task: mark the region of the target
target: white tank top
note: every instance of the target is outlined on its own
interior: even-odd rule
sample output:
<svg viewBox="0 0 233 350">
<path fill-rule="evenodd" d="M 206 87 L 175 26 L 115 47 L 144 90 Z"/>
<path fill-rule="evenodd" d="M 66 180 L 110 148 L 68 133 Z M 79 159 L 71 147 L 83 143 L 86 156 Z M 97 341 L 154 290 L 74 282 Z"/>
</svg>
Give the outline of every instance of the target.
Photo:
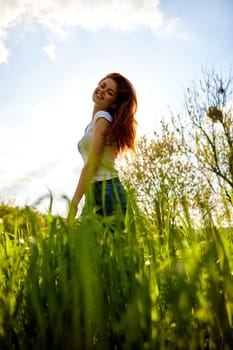
<svg viewBox="0 0 233 350">
<path fill-rule="evenodd" d="M 93 177 L 92 182 L 107 180 L 118 176 L 118 173 L 115 167 L 115 162 L 117 154 L 116 153 L 116 144 L 105 144 L 103 153 L 101 157 L 100 164 L 94 176 Z M 84 135 L 78 143 L 78 149 L 82 157 L 85 165 L 88 158 L 88 155 L 91 143 L 92 136 L 95 123 L 98 118 L 104 118 L 110 122 L 112 122 L 112 117 L 109 112 L 103 111 L 98 111 L 94 116 L 90 124 L 86 127 Z"/>
</svg>

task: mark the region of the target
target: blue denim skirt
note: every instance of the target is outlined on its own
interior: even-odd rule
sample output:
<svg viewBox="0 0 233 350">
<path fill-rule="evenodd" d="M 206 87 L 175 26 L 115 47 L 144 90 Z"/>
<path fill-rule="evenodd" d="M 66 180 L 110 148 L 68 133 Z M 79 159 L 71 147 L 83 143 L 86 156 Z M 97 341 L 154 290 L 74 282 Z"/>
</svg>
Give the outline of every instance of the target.
<svg viewBox="0 0 233 350">
<path fill-rule="evenodd" d="M 126 211 L 127 204 L 125 190 L 123 186 L 118 177 L 102 181 L 93 182 L 90 186 L 86 195 L 86 202 L 87 208 L 93 210 L 98 214 L 104 216 L 109 216 L 117 214 L 125 215 Z"/>
</svg>

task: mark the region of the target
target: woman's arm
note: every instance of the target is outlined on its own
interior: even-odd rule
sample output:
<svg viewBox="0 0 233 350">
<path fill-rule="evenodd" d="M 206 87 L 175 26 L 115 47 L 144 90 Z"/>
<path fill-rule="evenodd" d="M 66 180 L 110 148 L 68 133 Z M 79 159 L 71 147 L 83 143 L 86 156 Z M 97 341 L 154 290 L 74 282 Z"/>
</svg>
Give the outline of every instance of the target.
<svg viewBox="0 0 233 350">
<path fill-rule="evenodd" d="M 97 170 L 99 166 L 101 157 L 103 153 L 106 140 L 107 131 L 109 127 L 110 123 L 109 121 L 102 117 L 97 119 L 94 127 L 88 158 L 86 163 L 82 169 L 77 186 L 75 192 L 71 201 L 68 217 L 72 219 L 76 217 L 78 205 L 87 187 L 87 186 Z"/>
</svg>

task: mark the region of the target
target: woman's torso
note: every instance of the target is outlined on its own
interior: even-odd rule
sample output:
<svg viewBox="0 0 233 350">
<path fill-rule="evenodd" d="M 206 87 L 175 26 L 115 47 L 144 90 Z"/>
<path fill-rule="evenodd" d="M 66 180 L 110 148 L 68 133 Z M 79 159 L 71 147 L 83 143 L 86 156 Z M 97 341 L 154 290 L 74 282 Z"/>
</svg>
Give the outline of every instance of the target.
<svg viewBox="0 0 233 350">
<path fill-rule="evenodd" d="M 92 179 L 92 182 L 99 181 L 107 180 L 119 176 L 115 166 L 116 154 L 116 145 L 106 142 L 103 153 L 101 157 L 99 166 L 95 174 Z M 110 122 L 112 122 L 112 116 L 108 112 L 104 111 L 98 111 L 89 125 L 86 127 L 84 135 L 78 143 L 78 149 L 83 159 L 85 165 L 86 161 L 87 162 L 91 141 L 96 120 L 103 117 Z"/>
</svg>

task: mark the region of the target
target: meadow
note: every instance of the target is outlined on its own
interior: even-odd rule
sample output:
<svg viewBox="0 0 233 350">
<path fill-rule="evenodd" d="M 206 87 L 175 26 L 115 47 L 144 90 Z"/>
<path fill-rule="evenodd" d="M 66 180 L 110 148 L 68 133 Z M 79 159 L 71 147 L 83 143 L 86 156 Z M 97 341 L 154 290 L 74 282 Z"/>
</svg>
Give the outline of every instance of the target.
<svg viewBox="0 0 233 350">
<path fill-rule="evenodd" d="M 0 350 L 68 350 L 142 349 L 179 350 L 229 350 L 233 347 L 233 228 L 215 224 L 209 209 L 198 223 L 193 220 L 185 203 L 173 225 L 167 216 L 161 229 L 154 220 L 143 213 L 132 200 L 125 222 L 125 229 L 117 225 L 113 234 L 111 229 L 113 218 L 101 219 L 93 213 L 89 213 L 80 220 L 69 222 L 62 217 L 49 214 L 41 215 L 31 207 L 15 208 L 2 204 L 0 208 Z"/>
</svg>

